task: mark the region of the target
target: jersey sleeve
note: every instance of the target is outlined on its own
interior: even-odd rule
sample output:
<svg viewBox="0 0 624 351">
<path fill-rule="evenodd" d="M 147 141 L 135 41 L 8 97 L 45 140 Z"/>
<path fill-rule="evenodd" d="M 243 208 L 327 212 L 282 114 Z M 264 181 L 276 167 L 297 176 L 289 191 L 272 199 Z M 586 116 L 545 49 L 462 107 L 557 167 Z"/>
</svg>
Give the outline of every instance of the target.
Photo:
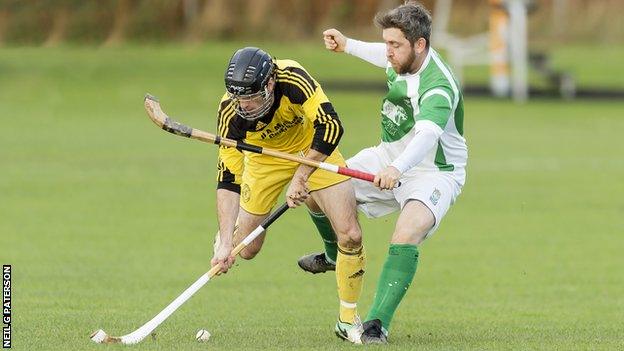
<svg viewBox="0 0 624 351">
<path fill-rule="evenodd" d="M 427 154 L 438 142 L 440 136 L 442 135 L 443 131 L 439 126 L 428 120 L 420 120 L 414 125 L 415 134 L 413 138 L 403 151 L 391 164 L 393 166 L 402 174 L 418 164 L 425 158 Z"/>
<path fill-rule="evenodd" d="M 451 90 L 444 87 L 435 87 L 423 93 L 420 99 L 420 111 L 416 117 L 416 121 L 425 120 L 433 122 L 442 129 L 444 129 L 451 115 L 453 104 L 453 94 Z"/>
<path fill-rule="evenodd" d="M 365 42 L 348 38 L 346 41 L 345 52 L 351 55 L 355 56 L 372 64 L 378 67 L 383 68 L 387 68 L 388 62 L 386 55 L 386 45 L 383 43 L 375 43 Z"/>
<path fill-rule="evenodd" d="M 235 148 L 220 146 L 218 154 L 217 177 L 217 189 L 226 189 L 235 192 L 240 193 L 240 187 L 244 164 L 244 156 L 241 151 Z M 218 111 L 217 126 L 218 136 L 233 139 L 240 139 L 234 124 L 234 118 L 235 114 L 234 105 L 231 100 L 227 99 L 227 95 L 225 95 L 220 103 Z"/>
<path fill-rule="evenodd" d="M 278 71 L 278 77 L 281 81 L 286 83 L 284 93 L 302 114 L 313 123 L 314 129 L 314 136 L 311 148 L 326 155 L 330 155 L 337 146 L 344 132 L 343 128 L 339 119 L 338 115 L 320 86 L 306 71 L 298 67 L 288 67 Z"/>
</svg>

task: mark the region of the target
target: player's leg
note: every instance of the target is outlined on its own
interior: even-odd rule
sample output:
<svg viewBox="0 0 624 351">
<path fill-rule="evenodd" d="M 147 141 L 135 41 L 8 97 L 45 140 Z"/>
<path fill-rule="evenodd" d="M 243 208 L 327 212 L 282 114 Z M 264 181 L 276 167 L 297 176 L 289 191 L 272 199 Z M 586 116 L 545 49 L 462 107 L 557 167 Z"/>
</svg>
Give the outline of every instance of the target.
<svg viewBox="0 0 624 351">
<path fill-rule="evenodd" d="M 421 202 L 413 199 L 406 204 L 400 214 L 396 224 L 386 260 L 379 278 L 373 304 L 368 313 L 364 327 L 362 338 L 362 343 L 385 343 L 390 323 L 398 306 L 408 289 L 414 277 L 417 267 L 419 254 L 417 245 L 421 243 L 435 223 L 435 219 L 431 211 Z"/>
<path fill-rule="evenodd" d="M 300 258 L 298 262 L 299 266 L 304 270 L 315 274 L 335 269 L 335 264 L 338 250 L 335 231 L 327 217 L 314 201 L 313 197 L 306 202 L 310 211 L 310 215 L 323 241 L 325 252 L 308 254 Z M 350 167 L 360 170 L 372 172 L 382 168 L 378 157 L 375 152 L 375 148 L 369 148 L 362 151 L 352 158 L 347 161 Z M 352 184 L 355 189 L 356 195 L 361 194 L 375 192 L 376 190 L 372 183 L 356 180 L 352 180 Z M 328 159 L 327 162 L 339 164 L 340 160 Z M 371 199 L 362 199 L 362 201 L 367 201 Z"/>
<path fill-rule="evenodd" d="M 373 304 L 367 316 L 362 337 L 362 343 L 385 343 L 390 324 L 396 310 L 406 293 L 415 275 L 418 263 L 419 254 L 418 247 L 438 226 L 459 191 L 458 187 L 445 177 L 418 177 L 403 181 L 402 190 L 395 190 L 398 200 L 404 204 L 394 229 L 387 257 L 377 284 L 377 288 Z"/>
<path fill-rule="evenodd" d="M 308 208 L 308 213 L 321 237 L 325 248 L 324 252 L 305 255 L 298 260 L 298 265 L 304 270 L 313 274 L 326 272 L 335 270 L 338 245 L 336 235 L 330 221 L 312 197 L 308 197 L 306 204 Z"/>
<path fill-rule="evenodd" d="M 241 207 L 239 209 L 239 213 L 233 235 L 232 236 L 232 248 L 236 247 L 249 233 L 257 228 L 268 215 L 268 213 L 263 215 L 255 215 L 246 211 Z M 262 233 L 248 245 L 244 249 L 240 251 L 239 256 L 248 260 L 256 256 L 260 251 L 263 244 L 266 232 Z M 214 247 L 214 251 L 216 252 L 221 244 L 220 235 L 218 231 L 215 236 Z"/>
<path fill-rule="evenodd" d="M 240 207 L 238 218 L 238 229 L 235 233 L 233 240 L 233 247 L 239 243 L 265 219 L 276 204 L 280 193 L 291 178 L 297 166 L 294 162 L 281 160 L 265 155 L 251 155 L 246 162 L 241 184 Z M 266 233 L 262 233 L 244 249 L 240 252 L 240 256 L 245 259 L 252 259 L 260 250 L 263 244 Z"/>
<path fill-rule="evenodd" d="M 339 299 L 339 320 L 336 326 L 336 334 L 341 337 L 353 342 L 359 342 L 359 335 L 361 331 L 360 323 L 357 314 L 357 305 L 361 292 L 366 259 L 362 243 L 362 233 L 357 218 L 354 192 L 351 182 L 347 180 L 329 187 L 312 192 L 312 197 L 327 216 L 336 233 L 338 244 L 338 250 L 336 261 L 336 275 Z"/>
<path fill-rule="evenodd" d="M 260 215 L 256 215 L 248 212 L 240 207 L 238 219 L 238 230 L 235 231 L 233 239 L 233 248 L 237 245 L 250 233 L 257 228 L 268 215 L 269 214 Z M 247 260 L 254 258 L 260 251 L 264 242 L 266 232 L 264 232 L 251 242 L 244 249 L 240 251 L 239 256 Z"/>
</svg>

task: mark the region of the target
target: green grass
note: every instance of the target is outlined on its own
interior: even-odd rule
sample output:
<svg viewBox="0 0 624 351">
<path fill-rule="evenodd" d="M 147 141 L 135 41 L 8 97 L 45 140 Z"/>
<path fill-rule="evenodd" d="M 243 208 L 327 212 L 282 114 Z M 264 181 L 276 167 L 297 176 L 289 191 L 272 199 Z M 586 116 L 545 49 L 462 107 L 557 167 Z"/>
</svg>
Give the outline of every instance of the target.
<svg viewBox="0 0 624 351">
<path fill-rule="evenodd" d="M 235 44 L 217 44 L 205 47 L 130 47 L 119 49 L 0 49 L 0 112 L 4 129 L 0 141 L 0 262 L 13 264 L 13 341 L 15 350 L 126 349 L 92 344 L 87 336 L 99 327 L 115 335 L 128 333 L 151 318 L 208 269 L 215 229 L 215 147 L 170 135 L 157 129 L 143 112 L 142 97 L 148 91 L 159 96 L 166 112 L 185 123 L 209 131 L 215 131 L 214 109 L 222 91 L 222 70 Z M 622 103 L 537 101 L 521 106 L 502 101 L 470 98 L 466 100 L 466 132 L 470 154 L 467 185 L 437 233 L 423 245 L 416 279 L 393 322 L 390 349 L 429 350 L 623 349 L 624 322 L 624 240 L 624 182 Z M 273 225 L 262 252 L 254 261 L 242 262 L 233 271 L 210 282 L 158 329 L 156 341 L 149 339 L 131 349 L 353 349 L 335 338 L 332 329 L 338 309 L 333 275 L 307 276 L 296 267 L 297 257 L 320 248 L 320 241 L 302 208 L 287 213 Z M 378 94 L 351 94 L 329 90 L 329 94 L 347 129 L 341 147 L 346 156 L 378 141 Z M 363 313 L 370 306 L 395 216 L 374 220 L 362 219 L 369 260 L 361 306 Z M 374 75 L 367 67 L 304 45 L 293 55 L 321 77 L 338 74 L 344 77 Z M 214 334 L 209 344 L 197 344 L 193 334 L 202 327 Z M 287 46 L 265 44 L 278 56 L 288 55 Z"/>
</svg>

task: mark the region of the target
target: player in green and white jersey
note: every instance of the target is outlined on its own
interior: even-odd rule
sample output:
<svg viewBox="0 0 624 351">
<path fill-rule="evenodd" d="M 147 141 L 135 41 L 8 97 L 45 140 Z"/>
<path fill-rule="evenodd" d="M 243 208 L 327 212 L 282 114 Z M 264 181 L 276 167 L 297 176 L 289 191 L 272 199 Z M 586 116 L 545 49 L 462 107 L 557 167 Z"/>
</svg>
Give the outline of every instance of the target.
<svg viewBox="0 0 624 351">
<path fill-rule="evenodd" d="M 389 326 L 396 309 L 404 296 L 415 275 L 419 255 L 418 246 L 438 228 L 442 219 L 461 191 L 466 178 L 467 148 L 463 133 L 463 99 L 459 84 L 448 66 L 430 45 L 431 21 L 430 14 L 421 4 L 410 2 L 387 12 L 377 14 L 375 23 L 382 28 L 384 43 L 368 43 L 347 38 L 339 31 L 331 29 L 324 32 L 325 46 L 332 51 L 349 53 L 386 70 L 388 90 L 381 107 L 381 144 L 363 150 L 347 161 L 348 167 L 376 174 L 375 183 L 353 180 L 359 209 L 370 217 L 378 217 L 400 209 L 401 213 L 393 231 L 388 255 L 379 279 L 373 305 L 363 325 L 362 343 L 386 343 Z M 325 253 L 303 256 L 298 263 L 305 270 L 315 273 L 330 269 L 333 258 L 331 226 L 325 225 Z M 313 215 L 313 220 L 323 234 L 322 219 Z M 395 188 L 400 179 L 401 185 Z"/>
</svg>

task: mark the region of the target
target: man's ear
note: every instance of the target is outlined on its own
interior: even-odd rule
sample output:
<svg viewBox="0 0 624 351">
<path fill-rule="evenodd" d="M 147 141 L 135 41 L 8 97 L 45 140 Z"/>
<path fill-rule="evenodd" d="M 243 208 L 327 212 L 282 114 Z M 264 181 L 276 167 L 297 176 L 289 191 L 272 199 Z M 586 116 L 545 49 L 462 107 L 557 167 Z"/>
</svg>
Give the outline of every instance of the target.
<svg viewBox="0 0 624 351">
<path fill-rule="evenodd" d="M 417 39 L 417 40 L 415 44 L 418 55 L 419 54 L 423 53 L 426 49 L 426 39 L 422 38 Z"/>
<path fill-rule="evenodd" d="M 273 92 L 274 90 L 275 82 L 275 78 L 273 75 L 269 80 L 267 84 L 269 92 Z"/>
</svg>

